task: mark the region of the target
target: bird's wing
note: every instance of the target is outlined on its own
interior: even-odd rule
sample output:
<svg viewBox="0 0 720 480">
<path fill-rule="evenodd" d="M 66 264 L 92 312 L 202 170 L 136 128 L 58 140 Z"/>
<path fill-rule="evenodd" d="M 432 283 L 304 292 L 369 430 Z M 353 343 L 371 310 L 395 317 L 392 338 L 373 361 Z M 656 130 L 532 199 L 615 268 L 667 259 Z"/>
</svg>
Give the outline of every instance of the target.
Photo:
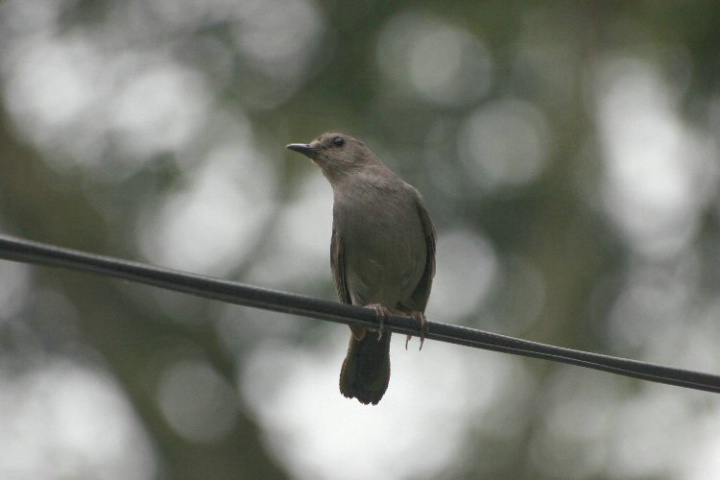
<svg viewBox="0 0 720 480">
<path fill-rule="evenodd" d="M 338 296 L 342 303 L 352 304 L 349 291 L 347 286 L 344 257 L 344 250 L 337 231 L 333 226 L 331 241 L 331 267 L 335 285 Z"/>
<path fill-rule="evenodd" d="M 424 311 L 427 304 L 431 289 L 435 270 L 436 234 L 434 227 L 429 214 L 421 199 L 417 198 L 415 202 L 420 219 L 426 244 L 426 259 L 423 274 L 417 286 L 411 295 L 412 311 Z"/>
<path fill-rule="evenodd" d="M 331 267 L 335 285 L 338 296 L 341 301 L 346 304 L 352 304 L 350 293 L 347 285 L 344 256 L 344 249 L 336 229 L 333 227 L 331 241 Z M 354 338 L 359 341 L 365 337 L 367 331 L 366 327 L 350 326 Z"/>
</svg>

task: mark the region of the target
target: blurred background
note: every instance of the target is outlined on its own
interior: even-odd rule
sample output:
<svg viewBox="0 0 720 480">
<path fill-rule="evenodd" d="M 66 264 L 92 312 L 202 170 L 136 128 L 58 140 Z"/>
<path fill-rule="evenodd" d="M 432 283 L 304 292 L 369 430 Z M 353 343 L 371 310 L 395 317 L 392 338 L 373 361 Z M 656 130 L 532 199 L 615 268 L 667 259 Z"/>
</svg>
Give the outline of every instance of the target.
<svg viewBox="0 0 720 480">
<path fill-rule="evenodd" d="M 438 229 L 437 274 L 427 313 L 430 320 L 470 326 L 528 339 L 720 374 L 720 169 L 720 4 L 713 2 L 330 1 L 326 0 L 5 0 L 0 3 L 0 231 L 34 240 L 334 300 L 329 260 L 332 195 L 328 183 L 308 160 L 283 148 L 290 142 L 307 142 L 325 130 L 339 129 L 358 135 L 396 171 L 423 193 Z M 343 326 L 211 302 L 117 280 L 0 261 L 0 479 L 428 479 L 530 478 L 565 479 L 708 479 L 720 477 L 720 399 L 712 394 L 652 384 L 573 367 L 430 342 L 418 353 L 416 339 L 406 352 L 400 335 L 392 345 L 393 376 L 386 397 L 374 408 L 341 397 L 336 384 L 350 332 Z"/>
</svg>

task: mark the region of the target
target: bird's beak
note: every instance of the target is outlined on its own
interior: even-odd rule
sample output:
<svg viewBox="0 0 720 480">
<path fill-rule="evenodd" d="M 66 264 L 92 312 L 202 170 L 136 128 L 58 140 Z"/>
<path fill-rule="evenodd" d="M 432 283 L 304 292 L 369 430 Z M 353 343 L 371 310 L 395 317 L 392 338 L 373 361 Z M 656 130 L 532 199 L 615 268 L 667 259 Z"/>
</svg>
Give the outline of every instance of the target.
<svg viewBox="0 0 720 480">
<path fill-rule="evenodd" d="M 294 143 L 286 146 L 286 148 L 300 153 L 312 159 L 316 156 L 318 152 L 316 148 L 311 144 L 304 144 Z"/>
</svg>

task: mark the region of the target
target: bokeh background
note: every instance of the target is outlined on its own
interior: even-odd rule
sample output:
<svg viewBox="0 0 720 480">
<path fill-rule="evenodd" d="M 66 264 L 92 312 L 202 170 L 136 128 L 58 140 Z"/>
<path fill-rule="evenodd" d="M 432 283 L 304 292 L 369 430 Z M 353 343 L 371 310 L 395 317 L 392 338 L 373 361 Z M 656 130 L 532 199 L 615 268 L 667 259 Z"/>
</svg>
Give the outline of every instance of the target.
<svg viewBox="0 0 720 480">
<path fill-rule="evenodd" d="M 718 199 L 720 110 L 720 3 L 619 1 L 545 2 L 497 1 L 161 0 L 5 0 L 0 3 L 0 231 L 40 241 L 334 300 L 329 264 L 332 190 L 308 159 L 283 149 L 287 143 L 309 141 L 324 130 L 339 129 L 360 135 L 392 168 L 422 191 L 439 231 L 438 268 L 428 318 L 555 344 L 720 374 L 720 204 Z M 430 342 L 419 352 L 397 335 L 392 346 L 393 377 L 381 404 L 371 408 L 341 397 L 336 384 L 349 333 L 344 326 L 221 304 L 120 281 L 2 261 L 0 265 L 0 479 L 416 479 L 544 478 L 551 479 L 708 479 L 720 477 L 720 399 L 716 395 L 647 383 L 578 368 Z"/>
</svg>

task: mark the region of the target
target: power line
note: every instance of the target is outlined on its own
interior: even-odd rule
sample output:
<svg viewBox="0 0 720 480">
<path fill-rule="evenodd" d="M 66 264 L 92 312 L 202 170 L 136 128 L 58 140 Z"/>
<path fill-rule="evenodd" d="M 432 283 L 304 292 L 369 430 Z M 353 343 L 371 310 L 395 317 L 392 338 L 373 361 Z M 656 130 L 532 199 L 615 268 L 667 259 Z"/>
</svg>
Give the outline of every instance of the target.
<svg viewBox="0 0 720 480">
<path fill-rule="evenodd" d="M 0 235 L 0 259 L 68 269 L 114 277 L 202 297 L 250 307 L 304 316 L 339 323 L 378 328 L 378 319 L 374 310 L 212 278 L 115 258 L 92 254 L 4 235 Z M 634 360 L 554 346 L 464 327 L 428 321 L 425 338 L 444 342 L 554 361 L 613 373 L 649 381 L 699 390 L 720 393 L 720 376 L 711 374 L 663 366 Z M 419 322 L 409 317 L 392 315 L 384 321 L 384 326 L 394 332 L 418 336 L 421 332 Z"/>
</svg>

